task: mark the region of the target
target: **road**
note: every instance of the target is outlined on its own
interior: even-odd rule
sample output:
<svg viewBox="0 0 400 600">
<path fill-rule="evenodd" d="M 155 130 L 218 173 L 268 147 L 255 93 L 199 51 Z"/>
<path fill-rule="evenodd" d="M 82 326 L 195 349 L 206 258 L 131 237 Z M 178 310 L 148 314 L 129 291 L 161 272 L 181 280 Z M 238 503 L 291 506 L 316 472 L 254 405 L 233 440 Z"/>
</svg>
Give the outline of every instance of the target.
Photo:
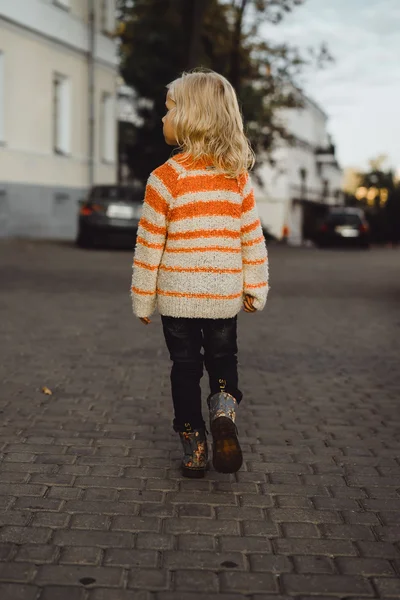
<svg viewBox="0 0 400 600">
<path fill-rule="evenodd" d="M 387 249 L 348 252 L 270 247 L 271 289 L 267 310 L 257 315 L 241 315 L 239 320 L 241 385 L 245 395 L 237 421 L 244 451 L 244 467 L 235 477 L 210 472 L 204 481 L 185 480 L 179 476 L 179 442 L 171 427 L 172 413 L 169 392 L 169 361 L 163 342 L 159 316 L 147 328 L 131 316 L 129 292 L 132 255 L 130 251 L 82 251 L 66 244 L 3 240 L 0 244 L 0 596 L 1 600 L 245 600 L 400 597 L 400 304 L 399 251 Z M 41 392 L 45 385 L 52 395 Z"/>
</svg>

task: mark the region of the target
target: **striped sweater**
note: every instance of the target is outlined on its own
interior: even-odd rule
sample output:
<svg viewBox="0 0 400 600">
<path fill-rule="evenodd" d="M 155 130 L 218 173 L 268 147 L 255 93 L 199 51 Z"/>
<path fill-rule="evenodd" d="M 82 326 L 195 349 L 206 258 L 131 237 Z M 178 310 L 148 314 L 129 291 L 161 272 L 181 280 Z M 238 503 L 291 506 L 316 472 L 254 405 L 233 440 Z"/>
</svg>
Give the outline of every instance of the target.
<svg viewBox="0 0 400 600">
<path fill-rule="evenodd" d="M 157 307 L 159 313 L 166 316 L 196 318 L 229 318 L 238 314 L 243 304 L 243 295 L 248 294 L 255 298 L 254 307 L 260 311 L 265 306 L 268 289 L 268 257 L 250 179 L 247 173 L 237 179 L 229 178 L 214 169 L 207 160 L 188 163 L 183 154 L 178 154 L 158 168 L 150 176 L 147 183 L 142 215 L 139 225 L 134 259 L 131 294 L 134 314 L 139 317 L 149 317 Z"/>
</svg>

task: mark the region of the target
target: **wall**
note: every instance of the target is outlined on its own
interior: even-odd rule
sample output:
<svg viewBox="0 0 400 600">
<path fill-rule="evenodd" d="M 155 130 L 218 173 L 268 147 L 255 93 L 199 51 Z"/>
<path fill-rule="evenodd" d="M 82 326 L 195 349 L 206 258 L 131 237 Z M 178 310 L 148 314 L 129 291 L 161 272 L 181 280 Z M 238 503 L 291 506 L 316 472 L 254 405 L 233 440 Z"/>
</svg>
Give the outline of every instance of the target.
<svg viewBox="0 0 400 600">
<path fill-rule="evenodd" d="M 263 225 L 280 240 L 285 226 L 289 227 L 289 242 L 295 245 L 301 244 L 302 221 L 302 205 L 292 201 L 300 198 L 302 190 L 302 179 L 299 171 L 304 168 L 306 172 L 305 182 L 307 193 L 307 198 L 316 202 L 328 202 L 332 204 L 338 201 L 332 197 L 324 200 L 324 179 L 328 179 L 330 192 L 341 189 L 341 170 L 334 164 L 332 155 L 324 158 L 329 161 L 320 168 L 317 161 L 316 148 L 329 148 L 330 140 L 327 128 L 327 117 L 321 109 L 311 100 L 303 98 L 304 107 L 300 109 L 287 109 L 281 111 L 279 117 L 286 127 L 290 134 L 296 138 L 296 143 L 290 146 L 283 142 L 272 154 L 272 158 L 276 164 L 272 167 L 266 163 L 259 169 L 258 174 L 262 180 L 262 185 L 257 184 L 257 178 L 253 177 L 258 208 Z"/>
<path fill-rule="evenodd" d="M 4 53 L 5 113 L 5 144 L 0 146 L 0 236 L 15 235 L 71 239 L 75 236 L 78 201 L 85 195 L 89 180 L 88 159 L 88 64 L 86 52 L 88 48 L 88 33 L 86 25 L 88 0 L 71 0 L 70 12 L 54 6 L 50 0 L 15 0 L 11 3 L 0 0 L 0 24 L 0 51 Z M 116 158 L 110 163 L 103 162 L 100 147 L 100 108 L 103 92 L 115 94 L 116 76 L 116 55 L 114 43 L 99 33 L 96 37 L 97 59 L 95 74 L 95 163 L 94 174 L 96 183 L 114 183 L 116 179 Z M 53 79 L 55 72 L 69 78 L 71 92 L 70 151 L 68 157 L 54 154 L 53 143 Z M 19 20 L 20 24 L 10 22 L 11 17 Z M 98 10 L 101 3 L 96 0 L 95 5 Z"/>
</svg>

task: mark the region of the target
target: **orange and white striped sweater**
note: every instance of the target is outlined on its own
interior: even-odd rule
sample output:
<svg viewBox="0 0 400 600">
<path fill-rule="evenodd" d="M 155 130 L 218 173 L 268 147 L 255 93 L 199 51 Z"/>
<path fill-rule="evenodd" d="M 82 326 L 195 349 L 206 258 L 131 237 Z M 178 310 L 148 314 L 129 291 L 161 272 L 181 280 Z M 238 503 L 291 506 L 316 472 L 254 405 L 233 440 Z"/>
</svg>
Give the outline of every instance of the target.
<svg viewBox="0 0 400 600">
<path fill-rule="evenodd" d="M 142 215 L 139 225 L 133 268 L 132 286 L 131 290 L 134 314 L 139 317 L 149 317 L 157 307 L 159 313 L 165 316 L 196 318 L 229 318 L 238 314 L 242 307 L 244 294 L 249 294 L 255 298 L 254 307 L 261 311 L 265 305 L 268 291 L 268 257 L 250 179 L 247 173 L 237 179 L 229 178 L 217 171 L 205 159 L 194 163 L 179 153 L 151 173 L 147 183 Z"/>
</svg>

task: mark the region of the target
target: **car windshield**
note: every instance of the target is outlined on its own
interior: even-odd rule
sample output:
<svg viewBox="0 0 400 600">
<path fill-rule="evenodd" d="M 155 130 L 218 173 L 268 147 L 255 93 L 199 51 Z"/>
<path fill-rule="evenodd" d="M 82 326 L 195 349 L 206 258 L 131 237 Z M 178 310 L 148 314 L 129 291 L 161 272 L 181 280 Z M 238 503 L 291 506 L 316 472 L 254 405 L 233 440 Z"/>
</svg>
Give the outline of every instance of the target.
<svg viewBox="0 0 400 600">
<path fill-rule="evenodd" d="M 100 186 L 92 189 L 91 196 L 90 194 L 91 200 L 102 201 L 119 201 L 123 200 L 132 202 L 140 202 L 143 197 L 136 189 L 135 191 L 127 187 L 109 186 Z"/>
<path fill-rule="evenodd" d="M 342 213 L 334 214 L 329 215 L 327 219 L 327 223 L 331 225 L 342 225 L 357 226 L 357 227 L 361 224 L 361 220 L 360 216 L 356 214 Z"/>
</svg>

